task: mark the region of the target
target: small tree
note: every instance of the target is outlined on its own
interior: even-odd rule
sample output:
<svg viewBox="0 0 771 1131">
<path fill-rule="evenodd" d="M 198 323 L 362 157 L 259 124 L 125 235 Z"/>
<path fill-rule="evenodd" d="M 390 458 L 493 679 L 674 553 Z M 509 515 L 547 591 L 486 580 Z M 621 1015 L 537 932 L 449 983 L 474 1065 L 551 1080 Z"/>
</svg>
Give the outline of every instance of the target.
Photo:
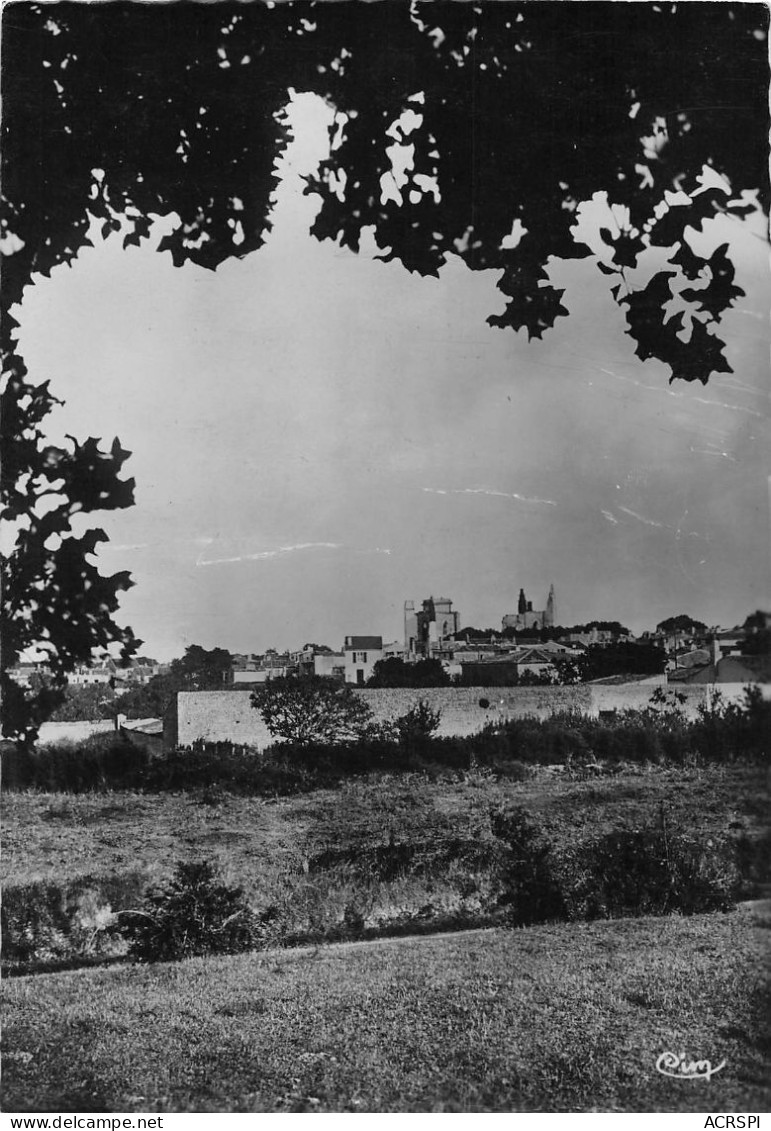
<svg viewBox="0 0 771 1131">
<path fill-rule="evenodd" d="M 218 883 L 212 866 L 206 862 L 178 863 L 172 879 L 162 886 L 149 888 L 139 909 L 122 912 L 121 934 L 129 940 L 129 955 L 141 962 L 172 961 L 198 955 L 221 953 L 234 953 L 250 949 L 259 938 L 254 915 L 242 898 L 242 889 Z"/>
<path fill-rule="evenodd" d="M 441 721 L 441 710 L 434 711 L 424 699 L 415 704 L 402 716 L 396 720 L 395 727 L 400 745 L 410 753 L 422 753 L 430 742 Z"/>
<path fill-rule="evenodd" d="M 300 746 L 350 741 L 362 738 L 372 726 L 372 715 L 370 709 L 353 691 L 350 687 L 328 677 L 311 676 L 307 677 L 282 677 L 270 681 L 251 694 L 251 705 L 259 710 L 271 734 Z"/>
</svg>

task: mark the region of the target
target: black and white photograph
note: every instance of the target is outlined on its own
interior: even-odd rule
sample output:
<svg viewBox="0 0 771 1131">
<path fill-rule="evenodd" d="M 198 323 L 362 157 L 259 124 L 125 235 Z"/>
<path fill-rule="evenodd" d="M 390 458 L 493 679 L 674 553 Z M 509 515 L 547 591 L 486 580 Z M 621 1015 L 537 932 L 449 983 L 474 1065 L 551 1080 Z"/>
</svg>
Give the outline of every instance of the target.
<svg viewBox="0 0 771 1131">
<path fill-rule="evenodd" d="M 758 1130 L 771 1102 L 771 275 L 769 232 L 769 4 L 760 2 L 613 0 L 8 0 L 1 6 L 0 113 L 2 344 L 2 1105 L 4 1127 L 185 1129 L 196 1114 L 551 1114 L 704 1114 L 690 1126 Z"/>
</svg>

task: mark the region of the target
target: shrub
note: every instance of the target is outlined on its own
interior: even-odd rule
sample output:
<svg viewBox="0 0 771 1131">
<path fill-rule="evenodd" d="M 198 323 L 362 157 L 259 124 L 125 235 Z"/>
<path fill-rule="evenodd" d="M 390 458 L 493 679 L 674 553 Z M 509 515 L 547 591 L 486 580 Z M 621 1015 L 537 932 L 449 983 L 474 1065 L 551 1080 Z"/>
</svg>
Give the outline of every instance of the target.
<svg viewBox="0 0 771 1131">
<path fill-rule="evenodd" d="M 740 757 L 767 760 L 771 742 L 771 702 L 764 700 L 761 689 L 757 686 L 749 686 L 745 689 L 743 702 L 726 704 L 719 691 L 714 693 L 709 703 L 700 705 L 697 720 L 693 725 L 695 740 L 702 755 L 711 761 L 733 761 Z"/>
<path fill-rule="evenodd" d="M 498 900 L 498 906 L 509 909 L 510 923 L 520 926 L 553 920 L 561 920 L 566 917 L 564 901 L 551 864 L 552 845 L 521 810 L 491 813 L 491 827 L 494 835 L 509 847 L 509 856 L 501 877 L 503 892 Z"/>
<path fill-rule="evenodd" d="M 441 718 L 441 710 L 434 711 L 425 700 L 420 700 L 395 721 L 395 728 L 399 743 L 409 754 L 421 754 L 425 752 L 439 726 Z"/>
<path fill-rule="evenodd" d="M 208 862 L 178 863 L 172 879 L 164 885 L 147 889 L 140 909 L 122 912 L 121 932 L 128 941 L 130 955 L 141 963 L 182 959 L 197 955 L 235 953 L 250 949 L 260 940 L 259 925 L 250 909 L 241 899 L 242 890 L 216 882 L 214 870 Z"/>
<path fill-rule="evenodd" d="M 662 827 L 633 830 L 619 830 L 590 841 L 562 863 L 561 882 L 568 919 L 620 918 L 678 913 L 686 915 L 718 910 L 728 910 L 733 904 L 738 887 L 738 874 L 733 847 L 727 844 L 697 841 L 684 835 L 671 835 Z"/>
<path fill-rule="evenodd" d="M 137 870 L 122 874 L 106 876 L 86 875 L 67 882 L 34 881 L 18 885 L 9 884 L 4 887 L 0 917 L 2 925 L 3 963 L 5 967 L 23 972 L 82 963 L 122 949 L 122 943 L 117 945 L 110 929 L 114 910 L 134 904 L 146 881 L 145 875 Z"/>
<path fill-rule="evenodd" d="M 615 831 L 558 853 L 525 813 L 515 810 L 491 814 L 492 833 L 508 845 L 510 855 L 500 877 L 504 889 L 498 905 L 509 908 L 510 923 L 519 926 L 547 921 L 631 917 L 677 913 L 688 915 L 709 911 L 731 909 L 740 887 L 736 847 L 727 841 L 702 843 L 684 835 L 670 835 L 663 817 L 655 828 Z"/>
</svg>

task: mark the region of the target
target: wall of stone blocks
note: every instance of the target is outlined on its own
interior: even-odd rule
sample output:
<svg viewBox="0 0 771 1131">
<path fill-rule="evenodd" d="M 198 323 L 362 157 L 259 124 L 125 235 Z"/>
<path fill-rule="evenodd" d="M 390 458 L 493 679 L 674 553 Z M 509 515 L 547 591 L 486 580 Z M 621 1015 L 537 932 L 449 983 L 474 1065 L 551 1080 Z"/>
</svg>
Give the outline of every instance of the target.
<svg viewBox="0 0 771 1131">
<path fill-rule="evenodd" d="M 575 710 L 592 716 L 604 711 L 644 708 L 649 704 L 654 687 L 632 683 L 620 685 L 585 685 L 537 688 L 512 687 L 504 688 L 358 689 L 355 693 L 368 703 L 376 720 L 390 720 L 402 715 L 421 699 L 426 700 L 433 710 L 441 710 L 440 735 L 464 736 L 477 732 L 489 723 L 512 717 L 533 716 L 546 718 L 556 711 Z M 258 711 L 251 707 L 249 691 L 179 692 L 176 712 L 168 719 L 165 734 L 166 745 L 190 746 L 196 741 L 229 741 L 261 750 L 273 741 Z M 683 709 L 688 716 L 695 717 L 699 704 L 708 702 L 717 689 L 726 702 L 741 702 L 746 688 L 743 684 L 693 685 L 668 689 L 686 695 Z M 762 692 L 771 699 L 771 685 L 765 685 Z"/>
<path fill-rule="evenodd" d="M 404 714 L 420 700 L 426 701 L 432 709 L 441 711 L 441 719 L 437 734 L 441 736 L 465 736 L 481 730 L 485 725 L 511 717 L 534 716 L 546 718 L 556 711 L 576 710 L 588 713 L 592 707 L 589 686 L 574 686 L 533 688 L 519 687 L 491 687 L 404 689 L 363 689 L 356 692 L 369 706 L 377 721 L 394 719 Z"/>
</svg>

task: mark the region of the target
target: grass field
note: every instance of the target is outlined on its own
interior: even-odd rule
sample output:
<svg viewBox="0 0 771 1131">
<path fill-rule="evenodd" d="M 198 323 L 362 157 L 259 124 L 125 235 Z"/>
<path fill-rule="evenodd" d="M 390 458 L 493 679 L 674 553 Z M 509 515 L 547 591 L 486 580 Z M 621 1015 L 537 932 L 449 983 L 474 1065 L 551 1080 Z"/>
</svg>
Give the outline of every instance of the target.
<svg viewBox="0 0 771 1131">
<path fill-rule="evenodd" d="M 771 912 L 745 906 L 733 914 L 536 927 L 206 959 L 148 967 L 122 967 L 8 979 L 4 985 L 3 1111 L 253 1111 L 260 1112 L 749 1111 L 768 1110 L 771 1040 L 767 972 Z M 671 1080 L 656 1071 L 655 1062 L 664 1050 L 727 1065 L 709 1080 Z"/>
<path fill-rule="evenodd" d="M 240 886 L 256 912 L 270 911 L 268 939 L 276 944 L 439 930 L 500 923 L 504 848 L 491 829 L 491 812 L 513 806 L 525 811 L 559 853 L 602 833 L 655 825 L 665 811 L 668 829 L 696 836 L 714 854 L 731 837 L 753 842 L 764 833 L 769 797 L 762 771 L 749 766 L 647 769 L 635 766 L 593 781 L 578 780 L 540 767 L 519 783 L 477 771 L 431 779 L 425 775 L 377 775 L 345 783 L 341 788 L 275 799 L 235 796 L 212 790 L 175 794 L 110 793 L 69 795 L 65 794 L 7 793 L 3 796 L 5 969 L 27 972 L 81 965 L 125 953 L 125 943 L 109 930 L 113 912 L 137 907 L 143 885 L 168 877 L 177 862 L 208 859 L 226 882 Z M 745 882 L 745 895 L 755 889 Z"/>
<path fill-rule="evenodd" d="M 663 804 L 672 830 L 710 836 L 730 833 L 756 835 L 767 827 L 770 795 L 765 771 L 753 765 L 707 766 L 692 769 L 630 766 L 617 774 L 594 781 L 575 781 L 540 768 L 525 782 L 498 780 L 483 771 L 452 775 L 433 781 L 422 775 L 380 776 L 348 782 L 338 789 L 270 800 L 214 793 L 144 794 L 137 793 L 71 794 L 5 793 L 2 799 L 4 883 L 24 884 L 34 880 L 68 881 L 80 875 L 143 869 L 154 875 L 167 874 L 177 859 L 208 857 L 259 900 L 278 871 L 301 869 L 304 861 L 332 847 L 368 845 L 452 836 L 472 839 L 489 836 L 489 810 L 507 803 L 520 806 L 535 819 L 557 846 L 589 831 L 598 833 L 648 824 L 656 820 Z"/>
</svg>

